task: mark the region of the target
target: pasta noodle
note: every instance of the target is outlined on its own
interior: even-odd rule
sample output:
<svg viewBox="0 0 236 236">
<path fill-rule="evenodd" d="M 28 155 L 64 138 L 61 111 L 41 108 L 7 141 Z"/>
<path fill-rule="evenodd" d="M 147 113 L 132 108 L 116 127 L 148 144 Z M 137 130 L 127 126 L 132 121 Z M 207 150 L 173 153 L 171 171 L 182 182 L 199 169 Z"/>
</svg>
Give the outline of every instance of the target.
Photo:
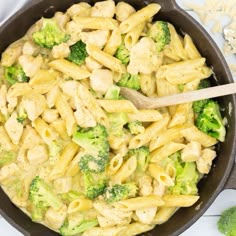
<svg viewBox="0 0 236 236">
<path fill-rule="evenodd" d="M 56 12 L 53 17 L 41 19 L 33 25 L 22 38 L 12 44 L 2 53 L 0 67 L 0 185 L 11 201 L 34 221 L 44 225 L 57 233 L 86 236 L 132 236 L 144 233 L 169 220 L 180 207 L 192 207 L 199 199 L 198 182 L 202 176 L 209 173 L 216 157 L 215 145 L 224 139 L 224 130 L 222 126 L 222 137 L 215 138 L 214 127 L 212 132 L 201 131 L 198 121 L 201 117 L 196 110 L 196 103 L 189 103 L 155 109 L 139 109 L 129 100 L 122 96 L 119 86 L 137 90 L 149 97 L 161 97 L 199 89 L 205 83 L 204 79 L 209 77 L 214 73 L 188 33 L 180 35 L 173 25 L 163 20 L 159 12 L 161 8 L 160 4 L 150 3 L 137 11 L 134 7 L 124 2 L 117 3 L 113 0 L 95 1 L 93 5 L 83 2 L 72 4 L 66 12 Z M 41 28 L 53 21 L 49 32 Z M 167 38 L 161 47 L 159 41 L 160 35 Z M 50 31 L 63 34 L 58 38 Z M 40 208 L 35 204 L 40 201 Z"/>
</svg>

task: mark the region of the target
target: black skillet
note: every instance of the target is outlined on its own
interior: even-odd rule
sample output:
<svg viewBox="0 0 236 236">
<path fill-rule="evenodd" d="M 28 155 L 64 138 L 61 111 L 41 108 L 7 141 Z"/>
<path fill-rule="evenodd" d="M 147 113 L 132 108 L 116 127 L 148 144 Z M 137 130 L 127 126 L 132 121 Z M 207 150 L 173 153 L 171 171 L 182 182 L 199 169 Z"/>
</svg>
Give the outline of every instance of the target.
<svg viewBox="0 0 236 236">
<path fill-rule="evenodd" d="M 163 225 L 157 226 L 151 231 L 142 235 L 157 236 L 175 236 L 180 234 L 193 224 L 209 207 L 221 191 L 228 188 L 236 188 L 236 168 L 234 167 L 234 159 L 236 151 L 236 135 L 235 131 L 236 111 L 236 101 L 235 96 L 231 95 L 219 99 L 221 106 L 225 108 L 223 115 L 227 117 L 228 123 L 226 141 L 217 146 L 218 156 L 210 173 L 199 184 L 199 193 L 201 197 L 199 201 L 193 206 L 189 208 L 181 209 L 167 222 Z M 176 27 L 179 32 L 186 32 L 192 37 L 194 42 L 202 55 L 207 58 L 207 64 L 213 67 L 215 75 L 214 80 L 216 84 L 224 84 L 234 82 L 229 69 L 219 49 L 207 32 L 190 16 L 177 6 L 175 0 L 127 0 L 126 2 L 132 4 L 137 10 L 150 3 L 159 3 L 162 7 L 156 18 L 157 19 L 165 20 L 170 22 Z M 74 3 L 81 2 L 74 0 L 32 0 L 27 4 L 25 8 L 18 12 L 7 21 L 0 29 L 0 54 L 4 51 L 8 45 L 24 35 L 29 27 L 42 16 L 47 17 L 51 17 L 57 11 L 64 11 Z M 25 235 L 38 236 L 52 236 L 58 234 L 39 224 L 33 223 L 28 217 L 12 204 L 6 195 L 0 189 L 0 214 L 21 232 Z M 92 4 L 97 1 L 82 0 Z M 230 113 L 230 106 L 234 109 Z M 233 170 L 230 177 L 230 171 Z"/>
</svg>

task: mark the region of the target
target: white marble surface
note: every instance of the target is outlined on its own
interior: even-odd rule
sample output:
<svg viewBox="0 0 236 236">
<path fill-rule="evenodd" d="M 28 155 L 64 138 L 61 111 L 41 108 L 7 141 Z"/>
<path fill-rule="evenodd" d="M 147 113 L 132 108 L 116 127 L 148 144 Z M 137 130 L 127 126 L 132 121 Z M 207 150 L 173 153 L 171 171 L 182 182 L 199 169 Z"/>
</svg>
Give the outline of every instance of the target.
<svg viewBox="0 0 236 236">
<path fill-rule="evenodd" d="M 212 205 L 200 219 L 186 231 L 180 236 L 197 236 L 201 235 L 206 236 L 219 236 L 223 235 L 218 232 L 216 223 L 219 217 L 223 210 L 236 205 L 236 190 L 225 190 L 220 194 Z M 12 14 L 28 0 L 0 0 L 0 25 L 7 17 L 7 16 Z M 0 216 L 0 235 L 7 236 L 22 236 L 22 234 L 20 233 L 9 224 Z M 223 43 L 223 39 L 222 35 L 218 33 L 216 34 L 210 33 L 220 48 L 222 48 Z M 234 56 L 226 57 L 228 63 L 232 64 L 236 64 L 236 59 L 235 54 Z M 186 9 L 190 15 L 191 15 L 197 20 L 199 20 L 195 13 Z M 182 0 L 177 0 L 177 1 L 181 7 L 184 7 Z M 205 0 L 192 0 L 191 2 L 201 3 Z M 205 27 L 209 32 L 210 26 Z M 233 78 L 236 80 L 236 77 Z M 185 1 L 191 1 L 187 0 Z"/>
</svg>

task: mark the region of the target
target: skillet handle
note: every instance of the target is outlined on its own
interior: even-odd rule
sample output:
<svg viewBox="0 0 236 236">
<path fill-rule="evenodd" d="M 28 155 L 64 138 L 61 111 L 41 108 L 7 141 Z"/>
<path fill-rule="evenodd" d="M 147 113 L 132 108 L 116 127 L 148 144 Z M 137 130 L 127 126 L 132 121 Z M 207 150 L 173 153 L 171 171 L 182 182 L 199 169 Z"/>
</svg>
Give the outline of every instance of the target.
<svg viewBox="0 0 236 236">
<path fill-rule="evenodd" d="M 236 189 L 236 164 L 234 163 L 233 169 L 232 169 L 229 177 L 224 187 L 224 189 Z"/>
</svg>

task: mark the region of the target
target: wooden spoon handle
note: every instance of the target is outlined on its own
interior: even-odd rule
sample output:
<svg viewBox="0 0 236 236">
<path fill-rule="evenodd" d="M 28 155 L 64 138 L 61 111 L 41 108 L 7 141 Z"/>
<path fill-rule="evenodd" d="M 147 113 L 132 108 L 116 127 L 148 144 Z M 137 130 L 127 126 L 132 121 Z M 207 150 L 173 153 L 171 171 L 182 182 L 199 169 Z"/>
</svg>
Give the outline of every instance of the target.
<svg viewBox="0 0 236 236">
<path fill-rule="evenodd" d="M 180 104 L 187 103 L 200 100 L 218 97 L 222 96 L 236 93 L 236 83 L 231 83 L 224 85 L 216 86 L 204 89 L 187 92 L 158 98 L 157 99 L 153 98 L 150 105 L 151 106 L 158 108 L 158 107 L 162 107 Z"/>
</svg>

